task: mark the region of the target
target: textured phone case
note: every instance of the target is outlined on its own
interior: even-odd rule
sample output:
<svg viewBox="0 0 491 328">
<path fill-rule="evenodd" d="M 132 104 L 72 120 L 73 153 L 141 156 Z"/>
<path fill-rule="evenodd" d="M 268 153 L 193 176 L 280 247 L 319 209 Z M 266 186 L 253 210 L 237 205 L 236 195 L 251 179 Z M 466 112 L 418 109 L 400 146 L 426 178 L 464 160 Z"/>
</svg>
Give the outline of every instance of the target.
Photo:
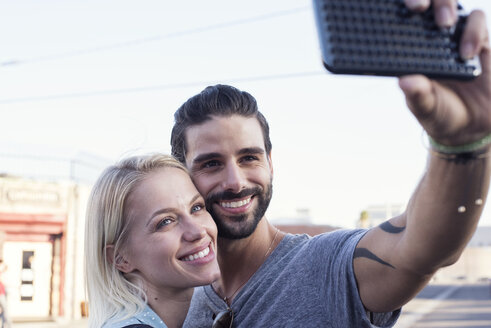
<svg viewBox="0 0 491 328">
<path fill-rule="evenodd" d="M 410 74 L 423 74 L 432 78 L 472 79 L 482 73 L 478 58 L 465 61 L 459 57 L 459 41 L 467 16 L 462 13 L 462 9 L 459 5 L 459 20 L 455 27 L 448 29 L 440 29 L 435 22 L 432 8 L 422 13 L 415 13 L 408 10 L 402 0 L 314 0 L 314 9 L 324 66 L 333 73 L 391 76 L 398 76 Z"/>
</svg>

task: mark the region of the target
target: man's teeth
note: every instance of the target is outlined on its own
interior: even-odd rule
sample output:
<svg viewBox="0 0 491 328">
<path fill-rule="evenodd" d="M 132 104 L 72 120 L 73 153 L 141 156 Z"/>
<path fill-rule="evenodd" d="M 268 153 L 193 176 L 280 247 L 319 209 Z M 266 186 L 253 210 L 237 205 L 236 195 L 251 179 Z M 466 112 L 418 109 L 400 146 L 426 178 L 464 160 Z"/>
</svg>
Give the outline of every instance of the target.
<svg viewBox="0 0 491 328">
<path fill-rule="evenodd" d="M 228 208 L 237 208 L 245 205 L 251 202 L 251 198 L 249 198 L 244 200 L 233 202 L 222 202 L 219 204 L 223 207 Z"/>
<path fill-rule="evenodd" d="M 185 261 L 191 261 L 195 260 L 199 258 L 202 258 L 208 255 L 210 251 L 210 249 L 208 246 L 207 248 L 201 251 L 194 254 L 192 254 L 183 258 L 182 260 Z"/>
</svg>

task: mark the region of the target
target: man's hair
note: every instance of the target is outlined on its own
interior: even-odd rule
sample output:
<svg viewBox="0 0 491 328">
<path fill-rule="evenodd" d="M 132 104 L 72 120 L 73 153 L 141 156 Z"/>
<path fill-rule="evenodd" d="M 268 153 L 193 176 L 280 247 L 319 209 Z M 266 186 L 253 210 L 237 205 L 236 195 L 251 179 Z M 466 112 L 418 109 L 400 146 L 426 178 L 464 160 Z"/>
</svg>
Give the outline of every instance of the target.
<svg viewBox="0 0 491 328">
<path fill-rule="evenodd" d="M 188 99 L 174 114 L 175 123 L 171 135 L 171 139 L 172 155 L 184 164 L 187 148 L 185 134 L 188 127 L 200 124 L 212 118 L 211 116 L 223 116 L 240 115 L 246 117 L 256 117 L 262 130 L 264 142 L 265 150 L 268 155 L 271 153 L 272 146 L 269 134 L 269 126 L 265 117 L 259 112 L 256 100 L 253 96 L 232 86 L 220 85 L 209 86 L 198 94 Z"/>
<path fill-rule="evenodd" d="M 145 308 L 146 297 L 142 283 L 119 271 L 115 264 L 118 260 L 118 254 L 127 244 L 129 231 L 128 200 L 131 194 L 144 178 L 154 171 L 163 168 L 176 168 L 188 172 L 185 166 L 169 155 L 157 154 L 129 157 L 116 164 L 109 167 L 102 173 L 93 187 L 88 202 L 85 231 L 85 273 L 89 304 L 89 328 L 101 327 L 108 319 L 123 311 L 127 318 Z M 112 255 L 107 251 L 108 245 L 112 245 L 114 250 Z"/>
</svg>

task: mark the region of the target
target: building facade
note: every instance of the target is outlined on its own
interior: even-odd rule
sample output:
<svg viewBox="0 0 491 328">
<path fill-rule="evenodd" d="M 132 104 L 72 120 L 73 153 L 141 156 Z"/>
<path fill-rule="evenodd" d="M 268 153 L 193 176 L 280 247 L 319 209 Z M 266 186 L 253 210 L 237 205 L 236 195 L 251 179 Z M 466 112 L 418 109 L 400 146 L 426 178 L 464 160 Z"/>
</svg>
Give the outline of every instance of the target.
<svg viewBox="0 0 491 328">
<path fill-rule="evenodd" d="M 0 255 L 6 268 L 1 277 L 7 289 L 8 307 L 11 319 L 15 321 L 76 319 L 82 316 L 82 306 L 85 300 L 83 269 L 83 239 L 85 207 L 90 188 L 85 185 L 71 181 L 46 181 L 4 176 L 0 180 L 0 218 L 1 244 Z"/>
<path fill-rule="evenodd" d="M 360 217 L 356 224 L 357 228 L 372 228 L 379 225 L 387 220 L 391 218 L 399 215 L 403 213 L 405 209 L 406 205 L 404 204 L 393 204 L 385 203 L 387 204 L 373 205 L 366 208 L 360 215 Z"/>
</svg>

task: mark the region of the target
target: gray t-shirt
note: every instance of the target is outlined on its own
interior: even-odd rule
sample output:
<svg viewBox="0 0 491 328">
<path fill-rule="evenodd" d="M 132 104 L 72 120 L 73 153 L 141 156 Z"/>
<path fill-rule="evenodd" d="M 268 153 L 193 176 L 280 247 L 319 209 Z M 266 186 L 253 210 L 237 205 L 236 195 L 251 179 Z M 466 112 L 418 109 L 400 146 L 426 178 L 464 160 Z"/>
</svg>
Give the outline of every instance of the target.
<svg viewBox="0 0 491 328">
<path fill-rule="evenodd" d="M 373 324 L 371 324 L 360 298 L 352 264 L 354 248 L 367 230 L 337 230 L 313 237 L 305 235 L 286 235 L 274 251 L 235 297 L 231 306 L 234 313 L 234 327 L 336 327 L 343 328 L 354 327 L 358 328 L 371 327 L 393 327 L 401 311 L 373 315 Z M 215 292 L 209 284 L 208 286 L 196 288 L 184 327 L 211 327 L 216 314 L 227 309 L 227 305 Z"/>
</svg>

